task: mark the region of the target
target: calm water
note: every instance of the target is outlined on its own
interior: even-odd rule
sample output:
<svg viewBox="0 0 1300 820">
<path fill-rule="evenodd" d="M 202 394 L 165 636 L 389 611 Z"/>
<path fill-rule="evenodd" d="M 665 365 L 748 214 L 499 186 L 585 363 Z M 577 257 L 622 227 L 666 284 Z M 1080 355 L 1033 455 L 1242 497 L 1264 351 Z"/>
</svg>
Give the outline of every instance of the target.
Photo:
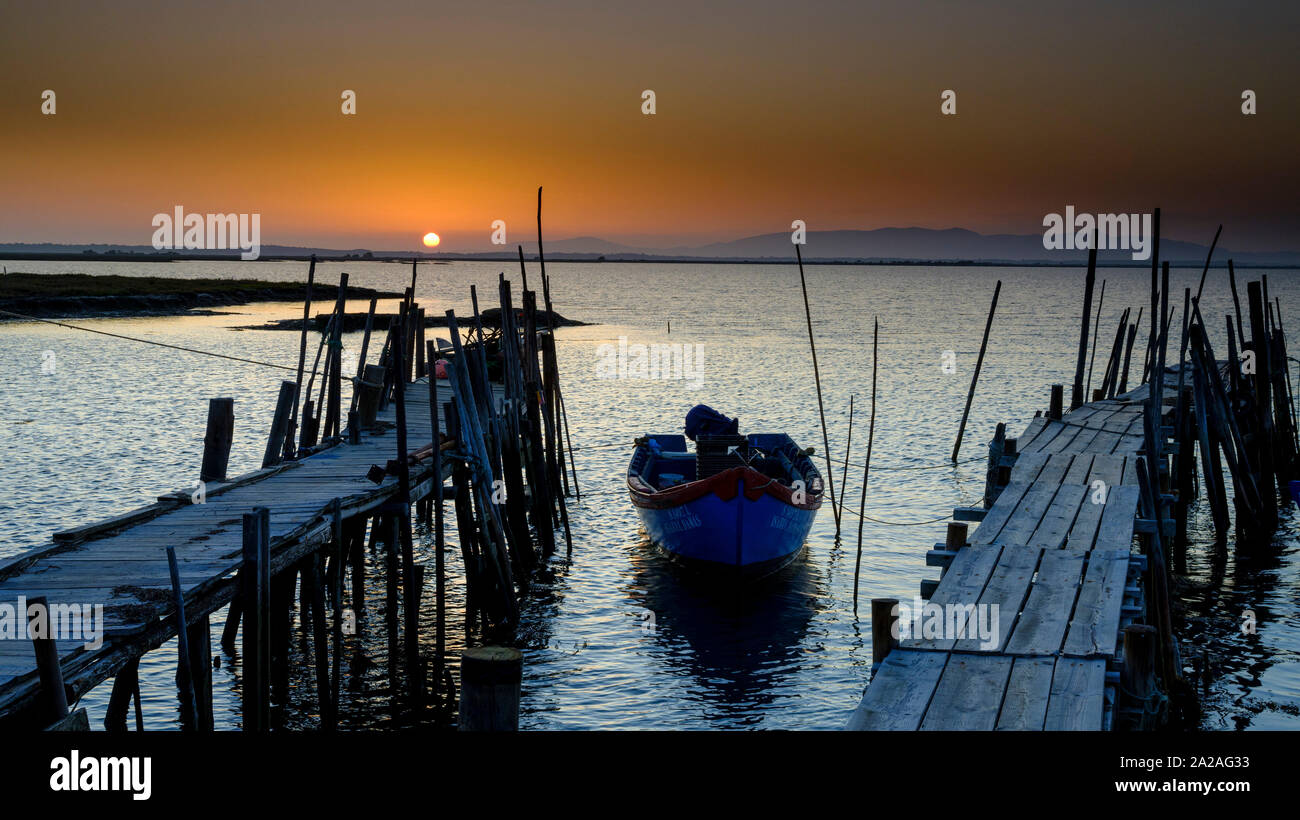
<svg viewBox="0 0 1300 820">
<path fill-rule="evenodd" d="M 877 425 L 867 516 L 862 532 L 861 614 L 852 605 L 857 519 L 846 514 L 839 541 L 829 505 L 820 512 L 803 560 L 759 590 L 719 595 L 673 574 L 646 542 L 621 486 L 630 441 L 643 432 L 677 432 L 687 409 L 701 400 L 740 418 L 744 431 L 788 431 L 803 445 L 823 451 L 797 270 L 789 266 L 604 264 L 552 264 L 554 301 L 561 314 L 597 324 L 559 331 L 558 350 L 583 499 L 569 501 L 574 541 L 571 559 L 559 554 L 540 575 L 524 605 L 519 642 L 525 653 L 523 725 L 532 729 L 749 728 L 836 729 L 843 724 L 869 678 L 871 596 L 913 597 L 925 577 L 924 551 L 944 534 L 938 519 L 983 494 L 985 444 L 999 420 L 1015 435 L 1048 400 L 1050 383 L 1072 380 L 1083 279 L 1082 270 L 1018 268 L 810 267 L 807 274 L 839 493 L 851 396 L 857 396 L 851 462 L 864 458 L 870 394 L 872 318 L 881 322 Z M 237 396 L 231 475 L 257 467 L 281 372 L 39 324 L 0 324 L 0 443 L 7 467 L 0 475 L 0 558 L 42 545 L 52 531 L 148 504 L 159 494 L 195 484 L 208 397 Z M 1179 594 L 1185 610 L 1183 658 L 1206 654 L 1213 674 L 1203 699 L 1206 729 L 1300 728 L 1300 563 L 1294 508 L 1287 508 L 1274 550 L 1249 560 L 1210 547 L 1208 510 L 1197 506 Z M 265 304 L 232 308 L 223 316 L 80 320 L 82 326 L 281 364 L 296 365 L 296 335 L 235 328 L 299 314 L 300 305 Z M 392 726 L 380 589 L 372 589 L 372 612 L 348 647 L 356 677 L 345 693 L 345 723 L 356 728 Z M 702 345 L 703 383 L 598 379 L 598 346 L 636 342 Z M 306 265 L 295 263 L 180 263 L 176 264 L 80 263 L 10 263 L 12 270 L 300 280 Z M 469 310 L 469 284 L 494 295 L 499 262 L 422 266 L 416 295 L 431 312 Z M 143 670 L 147 727 L 175 727 L 174 645 L 148 655 Z M 942 466 L 951 451 L 994 283 L 1000 278 L 1002 295 L 959 466 Z M 1148 272 L 1108 269 L 1101 335 L 1112 336 L 1120 311 L 1147 303 Z M 410 267 L 373 262 L 319 265 L 318 278 L 330 283 L 345 269 L 355 284 L 401 290 Z M 217 651 L 222 666 L 215 674 L 219 726 L 238 726 L 238 659 Z M 315 724 L 310 665 L 300 644 L 293 700 L 281 718 L 293 727 Z M 1281 297 L 1291 338 L 1300 338 L 1292 319 L 1300 309 L 1295 271 L 1269 271 L 1270 293 Z M 1211 272 L 1202 308 L 1208 318 L 1231 311 L 1225 273 Z M 459 552 L 451 526 L 447 551 L 453 605 L 460 607 Z M 98 726 L 109 689 L 103 685 L 83 700 Z M 1258 633 L 1247 637 L 1238 630 L 1243 609 L 1256 612 Z M 846 489 L 855 511 L 863 479 L 851 466 Z M 1174 271 L 1174 288 L 1194 287 L 1199 271 Z M 421 529 L 418 560 L 433 562 L 429 534 Z M 944 351 L 955 352 L 956 373 L 943 372 Z M 464 629 L 451 629 L 452 649 L 465 644 Z M 55 373 L 41 372 L 52 350 Z"/>
</svg>

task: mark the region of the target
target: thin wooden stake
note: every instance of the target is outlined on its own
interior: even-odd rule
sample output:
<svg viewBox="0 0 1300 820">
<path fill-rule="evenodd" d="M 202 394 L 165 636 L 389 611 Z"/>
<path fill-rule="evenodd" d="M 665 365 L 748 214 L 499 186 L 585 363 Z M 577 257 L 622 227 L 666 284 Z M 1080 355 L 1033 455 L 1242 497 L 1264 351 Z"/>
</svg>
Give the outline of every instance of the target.
<svg viewBox="0 0 1300 820">
<path fill-rule="evenodd" d="M 1001 280 L 997 280 L 975 368 L 973 374 L 957 436 L 951 458 L 952 462 L 957 463 L 959 452 L 985 354 L 994 317 L 1000 293 Z M 1086 328 L 1080 351 L 1079 367 L 1076 376 L 1076 387 L 1081 388 L 1083 351 L 1086 346 Z M 1093 279 L 1090 272 L 1089 282 Z"/>
<path fill-rule="evenodd" d="M 868 442 L 860 500 L 857 546 L 854 582 L 854 608 L 856 613 L 862 549 L 863 529 L 865 518 L 865 502 L 869 476 L 869 471 L 874 439 L 874 432 L 876 413 L 876 401 L 878 366 L 878 316 L 873 323 L 872 395 Z"/>
<path fill-rule="evenodd" d="M 824 455 L 827 468 L 827 486 L 831 501 L 837 536 L 839 536 L 841 527 L 840 512 L 835 493 L 827 428 L 825 417 L 818 362 L 816 352 L 809 302 L 799 243 L 795 243 L 798 264 L 809 338 L 812 356 L 824 447 Z"/>
</svg>

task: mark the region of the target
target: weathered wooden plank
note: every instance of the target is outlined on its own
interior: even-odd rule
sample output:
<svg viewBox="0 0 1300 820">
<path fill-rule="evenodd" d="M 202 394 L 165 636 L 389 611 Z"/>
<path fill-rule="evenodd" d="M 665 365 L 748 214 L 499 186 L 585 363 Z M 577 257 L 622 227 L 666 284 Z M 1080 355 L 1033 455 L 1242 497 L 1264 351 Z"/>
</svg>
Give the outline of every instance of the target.
<svg viewBox="0 0 1300 820">
<path fill-rule="evenodd" d="M 976 652 L 997 652 L 1004 647 L 1016 621 L 1016 615 L 1024 604 L 1039 561 L 1040 550 L 1009 546 L 1003 549 L 996 566 L 978 599 L 979 608 L 969 604 L 965 607 L 950 606 L 950 611 L 964 622 L 967 638 L 953 641 L 951 648 L 961 651 Z M 986 638 L 979 634 L 979 627 L 986 623 L 979 618 L 979 610 L 997 613 L 996 618 L 987 618 L 987 625 L 992 627 L 993 635 Z"/>
<path fill-rule="evenodd" d="M 1093 549 L 1123 549 L 1127 550 L 1131 548 L 1139 494 L 1138 487 L 1130 485 L 1110 486 Z"/>
<path fill-rule="evenodd" d="M 1107 487 L 1120 484 L 1124 465 L 1124 456 L 1107 453 L 1099 453 L 1093 455 L 1093 465 L 1089 474 L 1088 483 L 1100 480 L 1105 483 Z"/>
<path fill-rule="evenodd" d="M 1050 549 L 1061 548 L 1088 494 L 1088 488 L 1083 485 L 1066 484 L 1061 486 L 1034 532 L 1027 542 L 1029 546 Z"/>
<path fill-rule="evenodd" d="M 1050 731 L 1097 731 L 1101 729 L 1104 705 L 1105 660 L 1084 660 L 1064 657 L 1058 659 L 1054 672 L 1044 729 Z"/>
<path fill-rule="evenodd" d="M 971 544 L 990 544 L 997 537 L 1031 485 L 1025 482 L 1013 481 L 1007 485 L 985 517 L 968 539 Z"/>
<path fill-rule="evenodd" d="M 1035 416 L 1030 422 L 1017 440 L 1018 448 L 1018 452 L 1026 452 L 1025 448 L 1034 442 L 1037 437 L 1043 433 L 1047 423 L 1047 418 L 1043 416 Z"/>
<path fill-rule="evenodd" d="M 1001 548 L 981 545 L 971 545 L 960 550 L 949 566 L 929 602 L 939 606 L 977 601 L 997 564 Z M 949 649 L 953 641 L 939 637 L 928 637 L 911 634 L 910 618 L 908 624 L 900 621 L 901 645 L 908 648 L 925 649 Z"/>
<path fill-rule="evenodd" d="M 1048 550 L 1043 553 L 1034 582 L 1005 649 L 1009 654 L 1052 654 L 1060 650 L 1078 592 L 1083 568 L 1084 553 L 1070 550 Z"/>
<path fill-rule="evenodd" d="M 1001 655 L 979 654 L 969 655 L 953 654 L 945 667 L 921 726 L 921 730 L 965 730 L 988 731 L 995 728 L 1013 662 L 1012 658 Z"/>
<path fill-rule="evenodd" d="M 1086 484 L 1088 475 L 1091 469 L 1096 454 L 1088 452 L 1083 452 L 1076 455 L 1063 480 L 1063 484 Z"/>
<path fill-rule="evenodd" d="M 1112 657 L 1116 654 L 1121 611 L 1131 552 L 1127 549 L 1096 549 L 1088 557 L 1088 564 L 1075 609 L 1074 616 L 1070 622 L 1063 649 L 1067 655 Z"/>
<path fill-rule="evenodd" d="M 1073 461 L 1075 454 L 1069 453 L 1051 455 L 1036 479 L 1037 484 L 1061 484 Z"/>
<path fill-rule="evenodd" d="M 1014 661 L 996 728 L 1000 730 L 1021 731 L 1037 731 L 1043 728 L 1048 706 L 1055 661 L 1052 657 L 1017 657 Z"/>
<path fill-rule="evenodd" d="M 1019 455 L 1012 469 L 1009 479 L 1009 483 L 1032 483 L 1037 477 L 1047 462 L 1048 458 L 1047 454 L 1035 452 Z"/>
<path fill-rule="evenodd" d="M 1093 546 L 1104 510 L 1106 493 L 1104 488 L 1095 489 L 1090 485 L 1083 488 L 1084 493 L 1078 513 L 1067 534 L 1063 547 L 1076 550 L 1088 551 Z"/>
<path fill-rule="evenodd" d="M 1007 544 L 1026 545 L 1051 503 L 1059 488 L 1056 482 L 1046 483 L 1040 481 L 1034 483 L 1025 494 L 1003 528 L 992 542 L 994 544 Z"/>
<path fill-rule="evenodd" d="M 883 661 L 866 689 L 859 705 L 850 718 L 846 730 L 915 730 L 919 728 L 948 658 L 946 653 L 894 649 Z"/>
</svg>

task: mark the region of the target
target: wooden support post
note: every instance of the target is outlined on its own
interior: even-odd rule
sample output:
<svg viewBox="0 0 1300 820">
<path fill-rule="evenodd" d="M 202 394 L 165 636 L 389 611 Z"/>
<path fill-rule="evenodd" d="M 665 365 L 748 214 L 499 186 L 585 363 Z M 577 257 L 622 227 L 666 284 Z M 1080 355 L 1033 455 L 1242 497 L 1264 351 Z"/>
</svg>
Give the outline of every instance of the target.
<svg viewBox="0 0 1300 820">
<path fill-rule="evenodd" d="M 1260 281 L 1247 283 L 1250 323 L 1252 332 L 1251 345 L 1255 360 L 1254 386 L 1257 429 L 1262 439 L 1259 443 L 1259 461 L 1253 463 L 1258 472 L 1257 484 L 1266 507 L 1275 515 L 1276 509 L 1276 494 L 1269 485 L 1276 480 L 1284 486 L 1285 476 L 1275 469 L 1276 436 L 1273 418 L 1272 375 L 1273 365 L 1265 314 L 1265 304 Z"/>
<path fill-rule="evenodd" d="M 1129 706 L 1142 711 L 1134 729 L 1143 730 L 1154 727 L 1146 726 L 1149 700 L 1156 690 L 1156 665 L 1158 633 L 1155 627 L 1143 624 L 1130 624 L 1123 629 L 1124 663 L 1121 672 L 1121 690 L 1127 698 L 1135 702 Z"/>
<path fill-rule="evenodd" d="M 321 715 L 321 728 L 325 730 L 333 730 L 337 728 L 337 719 L 332 700 L 332 686 L 330 681 L 329 660 L 329 650 L 327 640 L 327 625 L 325 613 L 325 594 L 320 571 L 320 555 L 308 555 L 303 565 L 304 594 L 309 595 L 312 623 L 316 678 L 316 684 Z"/>
<path fill-rule="evenodd" d="M 353 411 L 358 409 L 360 383 L 367 367 L 367 358 L 373 327 L 373 323 L 378 300 L 372 297 L 369 304 L 358 361 L 358 367 L 355 376 L 350 407 Z"/>
<path fill-rule="evenodd" d="M 213 700 L 213 692 L 210 621 L 206 615 L 188 627 L 189 665 L 194 692 L 199 731 L 213 731 L 215 727 Z"/>
<path fill-rule="evenodd" d="M 295 458 L 296 453 L 295 443 L 298 426 L 298 407 L 301 401 L 303 381 L 305 373 L 305 359 L 312 301 L 316 257 L 313 253 L 310 263 L 306 288 L 302 325 L 300 333 L 300 351 L 295 384 L 294 403 L 286 436 L 283 459 Z"/>
<path fill-rule="evenodd" d="M 1090 245 L 1087 272 L 1085 282 L 1085 295 L 1075 376 L 1072 386 L 1072 392 L 1070 410 L 1076 409 L 1084 403 L 1084 365 L 1086 359 L 1093 291 L 1095 283 L 1096 265 L 1096 241 Z"/>
<path fill-rule="evenodd" d="M 188 640 L 189 631 L 185 613 L 184 598 L 174 547 L 168 546 L 166 552 L 168 561 L 175 616 L 178 647 L 177 680 L 181 704 L 182 727 L 190 731 L 197 731 L 199 727 L 198 710 L 191 666 L 191 655 Z"/>
<path fill-rule="evenodd" d="M 945 545 L 949 550 L 956 551 L 960 549 L 968 544 L 968 523 L 964 522 L 948 522 L 947 527 Z"/>
<path fill-rule="evenodd" d="M 898 646 L 897 630 L 899 617 L 898 600 L 893 598 L 872 598 L 872 671 L 873 675 L 890 652 Z"/>
<path fill-rule="evenodd" d="M 1132 352 L 1139 326 L 1142 313 L 1140 308 L 1136 323 L 1130 325 L 1128 329 L 1123 360 L 1123 365 L 1117 389 L 1117 394 L 1125 394 L 1128 390 L 1128 381 L 1130 369 Z"/>
<path fill-rule="evenodd" d="M 269 729 L 269 638 L 268 609 L 270 524 L 268 508 L 259 507 L 243 516 L 243 563 L 239 574 L 242 600 L 243 632 L 243 730 L 261 732 Z"/>
<path fill-rule="evenodd" d="M 363 517 L 359 517 L 351 544 L 351 605 L 355 614 L 359 615 L 365 608 L 365 551 L 367 520 Z"/>
<path fill-rule="evenodd" d="M 988 465 L 986 471 L 986 482 L 984 494 L 984 504 L 986 509 L 991 507 L 1000 493 L 1002 487 L 1000 466 L 1004 452 L 1005 430 L 1005 423 L 998 423 L 995 429 L 995 434 L 989 445 Z"/>
<path fill-rule="evenodd" d="M 461 656 L 461 686 L 458 725 L 459 731 L 518 731 L 520 693 L 522 677 L 522 655 L 517 649 L 497 646 L 485 646 L 466 650 Z"/>
<path fill-rule="evenodd" d="M 240 596 L 236 595 L 227 607 L 227 616 L 221 639 L 221 645 L 224 651 L 234 654 L 239 626 L 241 618 L 242 600 Z M 242 589 L 242 581 L 239 581 L 240 586 Z M 242 568 L 239 574 L 242 575 Z"/>
<path fill-rule="evenodd" d="M 343 645 L 343 585 L 344 564 L 346 559 L 345 538 L 345 529 L 341 511 L 341 499 L 334 498 L 331 505 L 332 527 L 331 557 L 329 565 L 331 571 L 329 579 L 333 612 L 333 630 L 332 634 L 333 664 L 330 695 L 336 727 L 341 697 L 341 688 Z"/>
<path fill-rule="evenodd" d="M 280 704 L 287 704 L 289 697 L 290 673 L 290 656 L 292 641 L 292 623 L 297 573 L 297 567 L 293 565 L 272 578 L 269 600 L 269 629 L 271 638 L 270 659 L 271 675 L 270 690 L 273 701 Z"/>
<path fill-rule="evenodd" d="M 1063 385 L 1054 383 L 1051 387 L 1049 411 L 1048 415 L 1050 419 L 1059 420 L 1063 417 Z"/>
<path fill-rule="evenodd" d="M 427 360 L 429 364 L 428 382 L 431 429 L 431 441 L 435 450 L 433 460 L 434 492 L 430 499 L 433 515 L 435 558 L 435 682 L 440 681 L 445 659 L 445 602 L 444 513 L 442 503 L 444 494 L 443 471 L 443 459 L 441 454 L 440 407 L 437 395 L 437 381 L 434 370 L 437 354 L 434 343 L 430 340 L 427 344 Z"/>
<path fill-rule="evenodd" d="M 426 369 L 425 323 L 426 319 L 424 308 L 417 308 L 416 313 L 416 338 L 415 351 L 416 355 L 415 368 L 415 374 L 417 378 L 425 375 Z"/>
<path fill-rule="evenodd" d="M 286 439 L 288 435 L 291 412 L 293 408 L 296 385 L 293 381 L 282 381 L 271 428 L 262 464 L 263 469 L 281 463 Z"/>
<path fill-rule="evenodd" d="M 139 658 L 132 658 L 115 674 L 104 720 L 104 727 L 107 732 L 125 732 L 127 728 L 127 713 L 133 696 L 138 697 L 139 684 L 138 679 Z"/>
<path fill-rule="evenodd" d="M 1000 292 L 1002 281 L 998 280 L 996 284 L 975 368 L 973 372 L 966 402 L 951 458 L 952 462 L 957 463 L 958 455 L 976 388 L 977 383 L 984 358 Z M 1081 353 L 1079 378 L 1082 379 L 1082 351 Z"/>
<path fill-rule="evenodd" d="M 1189 386 L 1179 392 L 1179 405 L 1176 417 L 1177 453 L 1175 457 L 1175 487 L 1177 495 L 1177 502 L 1175 510 L 1175 548 L 1182 549 L 1187 546 L 1188 516 L 1194 493 L 1194 464 L 1195 432 L 1193 427 L 1192 404 L 1192 391 Z"/>
<path fill-rule="evenodd" d="M 68 703 L 56 641 L 52 633 L 53 628 L 46 596 L 37 596 L 28 599 L 26 616 L 29 616 L 29 635 L 31 636 L 44 705 L 43 724 L 50 724 L 62 719 L 69 714 Z"/>
<path fill-rule="evenodd" d="M 348 273 L 341 273 L 335 309 L 336 319 L 330 339 L 330 346 L 333 365 L 330 369 L 328 381 L 328 400 L 324 430 L 324 437 L 339 436 L 342 415 L 341 400 L 342 329 L 346 316 L 346 294 L 349 277 Z"/>
<path fill-rule="evenodd" d="M 204 450 L 200 478 L 202 482 L 222 481 L 226 479 L 230 451 L 233 438 L 234 415 L 233 410 L 233 398 L 214 398 L 209 401 L 207 425 L 204 441 Z"/>
</svg>

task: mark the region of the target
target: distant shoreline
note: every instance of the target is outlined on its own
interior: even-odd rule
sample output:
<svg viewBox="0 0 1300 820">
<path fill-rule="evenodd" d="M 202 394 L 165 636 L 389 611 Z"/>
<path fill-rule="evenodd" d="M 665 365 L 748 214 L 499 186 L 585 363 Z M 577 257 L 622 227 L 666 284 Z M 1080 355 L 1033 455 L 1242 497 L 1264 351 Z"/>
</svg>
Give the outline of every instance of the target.
<svg viewBox="0 0 1300 820">
<path fill-rule="evenodd" d="M 246 279 L 176 279 L 161 277 L 132 277 L 116 275 L 62 274 L 39 274 L 16 272 L 0 276 L 0 309 L 36 319 L 132 316 L 212 315 L 213 311 L 205 309 L 261 302 L 304 302 L 307 292 L 306 283 L 285 283 Z M 405 295 L 349 285 L 347 292 L 348 299 L 398 299 Z M 313 302 L 334 301 L 337 296 L 337 282 L 319 282 L 313 291 Z M 22 320 L 18 317 L 0 315 L 3 320 Z"/>
<path fill-rule="evenodd" d="M 990 267 L 1081 268 L 1086 266 L 1084 261 L 996 260 L 967 260 L 806 258 L 802 261 L 806 266 Z M 0 261 L 48 261 L 169 263 L 197 261 L 218 262 L 245 262 L 236 255 L 161 253 L 34 253 L 0 252 Z M 675 256 L 567 254 L 546 254 L 546 261 L 554 263 L 591 263 L 795 265 L 795 260 L 770 257 L 683 257 Z M 413 253 L 408 255 L 392 254 L 366 256 L 354 254 L 332 256 L 316 254 L 317 262 L 358 262 L 409 263 L 413 260 L 434 264 L 456 262 L 493 262 L 518 263 L 518 255 L 495 254 L 427 255 Z M 309 262 L 313 255 L 263 255 L 253 262 Z M 1233 266 L 1239 269 L 1299 269 L 1295 264 L 1238 262 Z M 1099 261 L 1097 268 L 1121 268 L 1150 269 L 1150 262 Z M 1204 262 L 1188 261 L 1170 261 L 1170 268 L 1203 268 Z M 1227 269 L 1227 260 L 1210 264 L 1211 269 Z M 525 260 L 536 262 L 539 256 L 525 253 Z"/>
</svg>

